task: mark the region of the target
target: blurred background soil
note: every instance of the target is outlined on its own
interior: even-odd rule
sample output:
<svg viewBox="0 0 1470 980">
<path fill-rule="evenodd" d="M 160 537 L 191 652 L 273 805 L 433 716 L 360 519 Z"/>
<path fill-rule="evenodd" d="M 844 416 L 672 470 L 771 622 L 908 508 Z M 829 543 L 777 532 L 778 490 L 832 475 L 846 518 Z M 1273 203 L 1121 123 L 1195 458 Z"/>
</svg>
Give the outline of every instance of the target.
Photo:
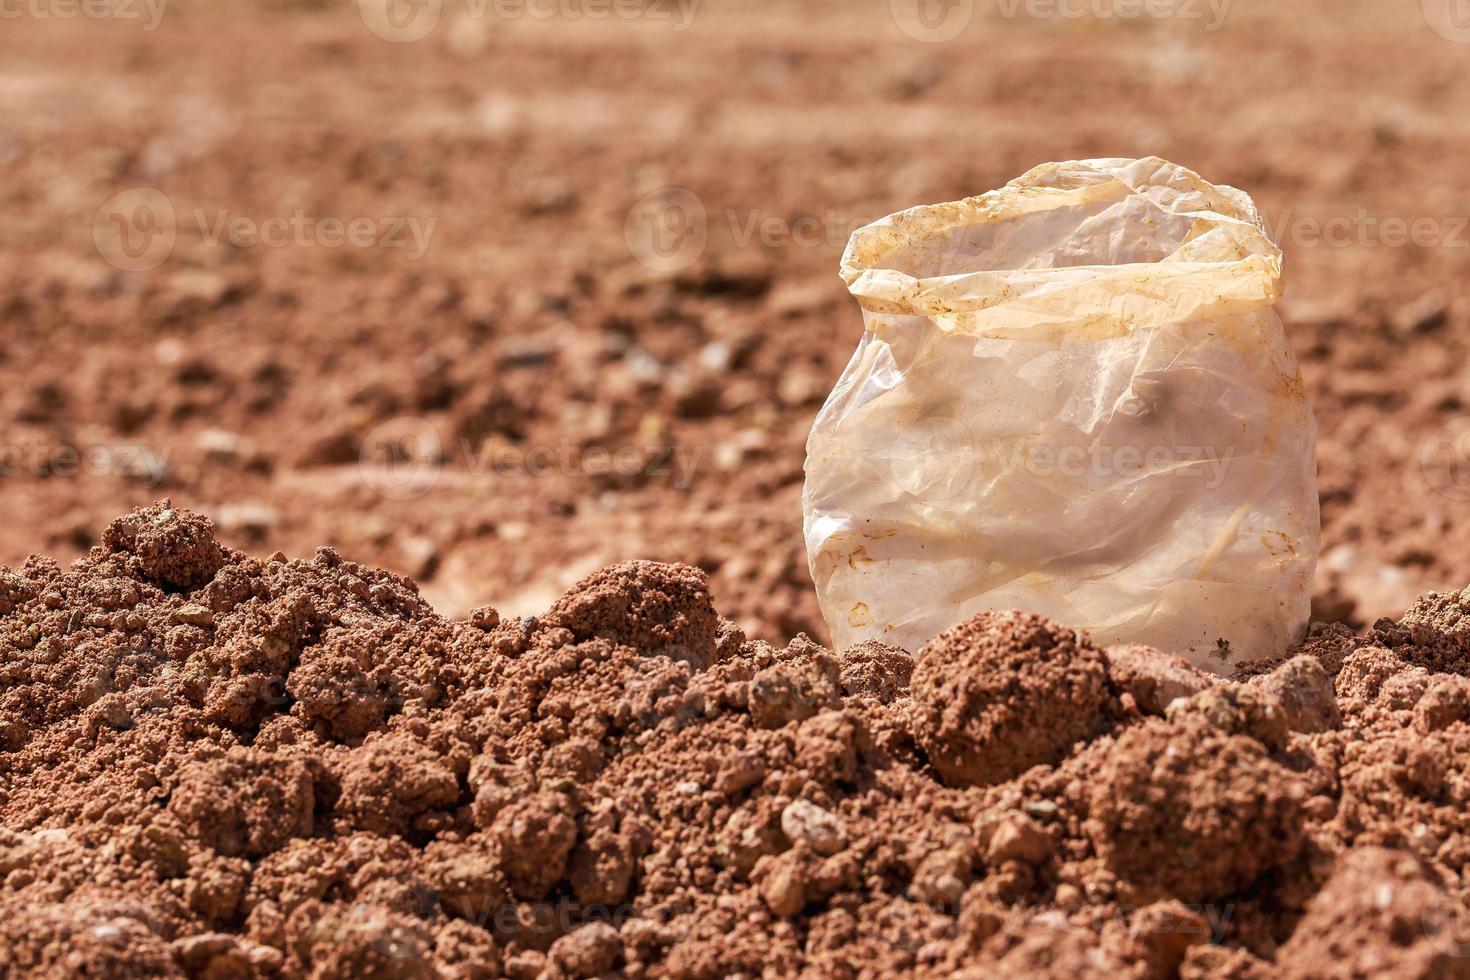
<svg viewBox="0 0 1470 980">
<path fill-rule="evenodd" d="M 17 565 L 32 551 L 72 558 L 94 543 L 108 518 L 161 496 L 216 518 L 223 542 L 258 553 L 308 554 L 318 544 L 415 576 L 438 610 L 456 616 L 487 602 L 506 615 L 539 612 L 588 571 L 626 557 L 686 561 L 710 571 L 717 606 L 757 637 L 825 636 L 808 575 L 799 522 L 805 433 L 862 331 L 835 267 L 851 230 L 897 209 L 988 191 L 1045 160 L 1158 154 L 1253 194 L 1288 256 L 1285 317 L 1319 417 L 1324 547 L 1317 588 L 1320 617 L 1361 622 L 1400 612 L 1418 592 L 1470 582 L 1470 373 L 1465 369 L 1470 218 L 1470 33 L 1434 15 L 1437 1 L 1185 2 L 1176 17 L 1048 16 L 1049 3 L 932 3 L 925 23 L 907 1 L 653 3 L 593 19 L 596 0 L 536 4 L 212 3 L 112 2 L 112 18 L 60 18 L 61 0 L 27 0 L 0 24 L 0 515 L 0 563 Z"/>
</svg>

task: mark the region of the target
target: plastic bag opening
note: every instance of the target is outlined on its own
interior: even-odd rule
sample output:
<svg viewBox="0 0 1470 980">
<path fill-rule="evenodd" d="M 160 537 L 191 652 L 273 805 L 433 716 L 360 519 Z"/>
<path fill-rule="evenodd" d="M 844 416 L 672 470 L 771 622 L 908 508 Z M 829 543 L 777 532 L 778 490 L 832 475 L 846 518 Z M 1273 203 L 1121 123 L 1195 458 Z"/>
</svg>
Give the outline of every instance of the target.
<svg viewBox="0 0 1470 980">
<path fill-rule="evenodd" d="M 961 201 L 912 208 L 856 231 L 842 259 L 841 275 L 867 312 L 933 317 L 942 329 L 1004 337 L 1023 325 L 1028 333 L 1063 331 L 1075 336 L 1104 337 L 1186 317 L 1239 315 L 1267 307 L 1280 296 L 1281 256 L 1248 196 L 1230 187 L 1212 185 L 1190 171 L 1154 157 L 1140 160 L 1107 159 L 1042 165 L 994 192 Z"/>
</svg>

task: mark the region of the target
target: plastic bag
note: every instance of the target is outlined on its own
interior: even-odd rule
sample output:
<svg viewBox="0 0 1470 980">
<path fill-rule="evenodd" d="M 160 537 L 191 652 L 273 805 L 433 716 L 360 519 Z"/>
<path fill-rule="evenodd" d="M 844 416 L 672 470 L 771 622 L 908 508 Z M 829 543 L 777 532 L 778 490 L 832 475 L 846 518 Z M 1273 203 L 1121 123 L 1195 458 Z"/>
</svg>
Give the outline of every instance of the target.
<svg viewBox="0 0 1470 980">
<path fill-rule="evenodd" d="M 863 310 L 867 332 L 816 420 L 808 442 L 803 514 L 809 561 L 824 615 L 839 649 L 873 637 L 914 651 L 948 626 L 988 609 L 1021 609 L 1088 630 L 1098 643 L 1147 643 L 1223 673 L 1242 660 L 1281 653 L 1306 627 L 1320 531 L 1315 468 L 1315 424 L 1274 304 L 1281 291 L 1281 256 L 1248 196 L 1157 158 L 1044 164 L 992 194 L 897 213 L 854 233 L 841 272 Z"/>
</svg>

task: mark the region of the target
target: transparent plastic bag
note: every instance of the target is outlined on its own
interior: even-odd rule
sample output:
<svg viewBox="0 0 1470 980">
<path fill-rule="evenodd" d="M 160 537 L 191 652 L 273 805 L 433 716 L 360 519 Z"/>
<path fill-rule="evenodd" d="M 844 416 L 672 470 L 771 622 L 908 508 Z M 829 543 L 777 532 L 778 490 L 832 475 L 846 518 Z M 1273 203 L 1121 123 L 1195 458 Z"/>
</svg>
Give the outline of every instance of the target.
<svg viewBox="0 0 1470 980">
<path fill-rule="evenodd" d="M 1315 468 L 1315 424 L 1274 304 L 1280 293 L 1281 256 L 1248 196 L 1157 158 L 1096 160 L 1042 165 L 992 194 L 898 213 L 855 232 L 842 261 L 842 274 L 863 310 L 867 330 L 809 435 L 804 502 L 805 543 L 823 612 L 839 649 L 873 637 L 914 651 L 942 630 L 987 608 L 1029 610 L 1088 631 L 1101 643 L 1145 642 L 1223 673 L 1242 660 L 1280 653 L 1305 630 L 1320 533 Z"/>
</svg>

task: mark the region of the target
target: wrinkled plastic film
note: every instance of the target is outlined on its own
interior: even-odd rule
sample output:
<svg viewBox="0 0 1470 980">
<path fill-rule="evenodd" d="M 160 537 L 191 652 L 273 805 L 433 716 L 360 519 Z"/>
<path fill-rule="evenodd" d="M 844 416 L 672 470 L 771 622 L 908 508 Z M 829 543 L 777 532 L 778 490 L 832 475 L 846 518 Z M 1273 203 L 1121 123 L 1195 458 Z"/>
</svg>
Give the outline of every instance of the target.
<svg viewBox="0 0 1470 980">
<path fill-rule="evenodd" d="M 841 270 L 864 311 L 866 332 L 810 433 L 804 501 L 806 542 L 822 609 L 839 648 L 874 637 L 914 650 L 945 628 L 982 610 L 1015 607 L 1087 629 L 1102 643 L 1146 642 L 1215 669 L 1284 650 L 1306 627 L 1319 533 L 1314 454 L 1315 430 L 1299 374 L 1272 305 L 1280 292 L 1281 258 L 1247 196 L 1162 161 L 1100 160 L 1042 166 L 990 195 L 896 214 L 855 233 Z"/>
</svg>

